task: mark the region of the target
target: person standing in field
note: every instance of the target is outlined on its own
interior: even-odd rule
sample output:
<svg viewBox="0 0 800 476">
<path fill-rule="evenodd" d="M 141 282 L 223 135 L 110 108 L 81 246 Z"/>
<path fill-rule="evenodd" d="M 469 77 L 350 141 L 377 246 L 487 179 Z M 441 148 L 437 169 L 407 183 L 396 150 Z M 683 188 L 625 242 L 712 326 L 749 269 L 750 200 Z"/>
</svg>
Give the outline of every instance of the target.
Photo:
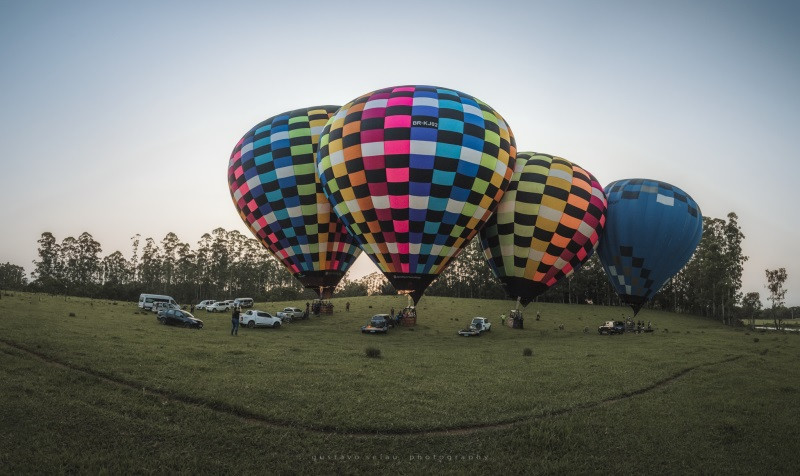
<svg viewBox="0 0 800 476">
<path fill-rule="evenodd" d="M 240 310 L 238 306 L 235 306 L 232 313 L 232 325 L 231 334 L 232 336 L 237 335 L 238 337 L 238 331 L 240 314 Z"/>
<path fill-rule="evenodd" d="M 346 311 L 349 312 L 350 308 L 350 304 L 348 300 L 346 303 Z"/>
</svg>

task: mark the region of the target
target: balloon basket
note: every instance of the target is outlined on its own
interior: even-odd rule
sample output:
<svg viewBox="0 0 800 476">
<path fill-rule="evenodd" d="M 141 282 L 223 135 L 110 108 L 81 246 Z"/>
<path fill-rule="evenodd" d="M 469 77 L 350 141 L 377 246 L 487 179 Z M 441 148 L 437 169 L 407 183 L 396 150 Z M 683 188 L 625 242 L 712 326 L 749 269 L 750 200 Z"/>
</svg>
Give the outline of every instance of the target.
<svg viewBox="0 0 800 476">
<path fill-rule="evenodd" d="M 402 316 L 400 321 L 400 325 L 406 327 L 412 327 L 416 325 L 417 316 L 416 312 L 416 308 L 413 306 L 409 306 L 402 310 Z"/>
<path fill-rule="evenodd" d="M 522 311 L 518 309 L 514 309 L 510 311 L 510 317 L 509 319 L 510 323 L 509 327 L 516 329 L 523 329 L 524 320 Z"/>
<path fill-rule="evenodd" d="M 404 327 L 414 327 L 416 324 L 416 317 L 403 317 L 402 319 L 401 317 L 400 325 Z"/>
<path fill-rule="evenodd" d="M 311 310 L 314 315 L 325 314 L 333 314 L 334 306 L 330 301 L 324 300 L 314 300 L 311 307 Z"/>
</svg>

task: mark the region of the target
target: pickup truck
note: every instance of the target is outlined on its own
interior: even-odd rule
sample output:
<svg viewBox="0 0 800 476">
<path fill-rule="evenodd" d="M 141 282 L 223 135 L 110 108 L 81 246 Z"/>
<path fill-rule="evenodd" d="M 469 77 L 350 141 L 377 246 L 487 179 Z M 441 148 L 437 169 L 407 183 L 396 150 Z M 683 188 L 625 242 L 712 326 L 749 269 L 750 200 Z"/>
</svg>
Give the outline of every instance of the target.
<svg viewBox="0 0 800 476">
<path fill-rule="evenodd" d="M 292 307 L 287 307 L 282 310 L 277 312 L 276 316 L 283 321 L 290 322 L 295 319 L 300 319 L 304 317 L 305 313 L 301 309 Z"/>
<path fill-rule="evenodd" d="M 263 327 L 280 328 L 282 323 L 281 319 L 273 316 L 267 312 L 252 309 L 240 314 L 240 323 L 250 328 L 259 327 Z"/>
<path fill-rule="evenodd" d="M 617 334 L 623 334 L 625 331 L 625 323 L 622 321 L 608 321 L 603 325 L 599 326 L 598 333 L 602 335 L 604 334 L 608 335 Z"/>
<path fill-rule="evenodd" d="M 388 333 L 390 316 L 387 314 L 378 314 L 374 315 L 366 325 L 361 327 L 361 332 L 364 333 L 376 334 L 377 333 L 384 334 Z"/>
</svg>

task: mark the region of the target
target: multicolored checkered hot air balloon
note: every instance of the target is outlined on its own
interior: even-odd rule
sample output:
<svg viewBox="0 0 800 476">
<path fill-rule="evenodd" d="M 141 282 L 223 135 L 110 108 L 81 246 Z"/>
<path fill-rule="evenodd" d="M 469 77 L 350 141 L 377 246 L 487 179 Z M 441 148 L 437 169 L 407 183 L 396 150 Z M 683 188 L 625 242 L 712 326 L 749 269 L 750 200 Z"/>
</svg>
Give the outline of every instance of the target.
<svg viewBox="0 0 800 476">
<path fill-rule="evenodd" d="M 318 170 L 323 187 L 337 214 L 365 251 L 398 291 L 409 295 L 416 303 L 426 288 L 480 229 L 499 203 L 511 177 L 516 151 L 514 136 L 503 118 L 487 105 L 474 97 L 451 89 L 431 86 L 401 86 L 382 89 L 364 95 L 345 105 L 331 118 L 321 136 L 318 157 Z"/>
<path fill-rule="evenodd" d="M 569 276 L 587 260 L 595 250 L 605 222 L 606 198 L 600 185 L 593 175 L 570 161 L 557 157 L 543 154 L 519 152 L 510 185 L 497 210 L 480 234 L 482 248 L 491 268 L 503 285 L 508 295 L 525 305 L 563 278 Z"/>
<path fill-rule="evenodd" d="M 233 150 L 228 166 L 228 180 L 233 201 L 246 225 L 256 237 L 305 287 L 315 290 L 323 298 L 328 298 L 339 281 L 361 251 L 331 209 L 331 205 L 323 193 L 316 171 L 315 160 L 320 133 L 331 115 L 337 110 L 339 106 L 319 106 L 295 110 L 272 117 L 258 124 L 245 134 Z"/>
<path fill-rule="evenodd" d="M 702 214 L 696 202 L 686 193 L 677 187 L 657 180 L 639 179 L 628 179 L 612 182 L 605 189 L 608 199 L 607 223 L 598 250 L 598 255 L 612 285 L 623 302 L 631 306 L 636 315 L 641 308 L 663 285 L 666 281 L 680 271 L 692 256 L 702 236 Z"/>
</svg>

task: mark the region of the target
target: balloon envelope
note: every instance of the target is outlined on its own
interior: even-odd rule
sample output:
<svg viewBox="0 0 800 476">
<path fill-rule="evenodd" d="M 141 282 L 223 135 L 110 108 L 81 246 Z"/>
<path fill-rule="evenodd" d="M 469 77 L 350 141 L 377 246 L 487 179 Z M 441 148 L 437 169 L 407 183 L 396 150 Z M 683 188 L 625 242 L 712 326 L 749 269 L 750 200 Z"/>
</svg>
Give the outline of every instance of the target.
<svg viewBox="0 0 800 476">
<path fill-rule="evenodd" d="M 519 152 L 511 182 L 496 211 L 480 233 L 482 247 L 487 260 L 496 277 L 501 281 L 508 295 L 525 305 L 563 278 L 569 276 L 589 258 L 596 248 L 605 222 L 606 198 L 600 185 L 593 175 L 575 164 L 562 158 L 543 154 Z"/>
<path fill-rule="evenodd" d="M 321 297 L 329 297 L 341 278 L 361 251 L 332 210 L 330 204 L 322 191 L 316 171 L 315 160 L 319 135 L 330 116 L 337 110 L 339 106 L 319 106 L 295 110 L 272 117 L 260 123 L 247 132 L 233 150 L 228 166 L 228 180 L 232 199 L 242 219 L 259 241 L 306 287 L 317 291 Z"/>
<path fill-rule="evenodd" d="M 318 157 L 318 170 L 323 187 L 337 214 L 368 255 L 398 291 L 410 295 L 416 302 L 430 283 L 448 264 L 477 232 L 495 209 L 511 178 L 516 149 L 512 132 L 501 116 L 480 100 L 451 89 L 429 86 L 402 86 L 383 89 L 366 94 L 345 105 L 331 118 L 321 136 Z"/>
<path fill-rule="evenodd" d="M 606 187 L 608 206 L 606 226 L 598 250 L 599 257 L 611 283 L 623 302 L 630 304 L 636 314 L 647 300 L 651 299 L 656 292 L 689 261 L 702 236 L 702 214 L 696 202 L 680 188 L 657 180 L 639 179 L 628 179 L 613 182 Z"/>
</svg>

